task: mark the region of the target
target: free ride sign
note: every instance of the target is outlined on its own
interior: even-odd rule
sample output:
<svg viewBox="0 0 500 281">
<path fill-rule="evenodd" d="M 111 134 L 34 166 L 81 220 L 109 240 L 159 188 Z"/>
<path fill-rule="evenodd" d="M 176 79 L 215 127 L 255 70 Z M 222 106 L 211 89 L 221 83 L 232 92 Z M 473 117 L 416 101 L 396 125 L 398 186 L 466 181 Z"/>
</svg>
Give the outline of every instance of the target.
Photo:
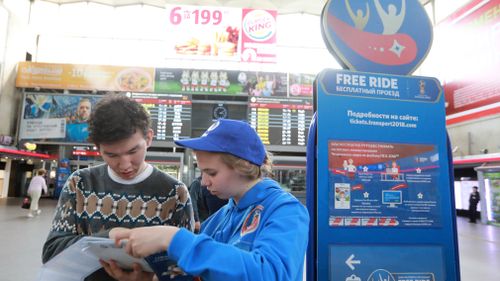
<svg viewBox="0 0 500 281">
<path fill-rule="evenodd" d="M 393 281 L 422 280 L 428 281 L 447 280 L 459 280 L 454 219 L 450 175 L 450 158 L 445 127 L 444 96 L 439 82 L 435 78 L 400 76 L 340 70 L 325 70 L 317 76 L 317 116 L 316 223 L 317 227 L 316 240 L 317 264 L 316 278 L 311 280 L 353 281 L 358 280 L 368 281 L 389 280 Z"/>
<path fill-rule="evenodd" d="M 307 261 L 307 280 L 354 281 L 460 281 L 450 152 L 445 123 L 444 95 L 439 81 L 435 78 L 403 76 L 411 74 L 427 56 L 432 40 L 432 26 L 426 12 L 418 0 L 328 0 L 322 11 L 321 30 L 327 48 L 346 70 L 324 70 L 316 77 L 314 107 L 316 111 L 309 133 L 307 149 L 307 203 L 311 216 L 311 233 Z"/>
</svg>

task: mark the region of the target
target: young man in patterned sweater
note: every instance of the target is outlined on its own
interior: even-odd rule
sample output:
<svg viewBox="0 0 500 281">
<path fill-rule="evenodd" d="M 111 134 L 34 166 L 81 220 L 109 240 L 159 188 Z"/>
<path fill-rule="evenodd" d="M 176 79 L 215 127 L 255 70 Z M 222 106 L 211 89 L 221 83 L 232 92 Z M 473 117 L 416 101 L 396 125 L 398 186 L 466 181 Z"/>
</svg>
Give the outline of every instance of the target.
<svg viewBox="0 0 500 281">
<path fill-rule="evenodd" d="M 118 95 L 110 95 L 104 97 L 96 106 L 89 119 L 89 139 L 98 147 L 105 164 L 75 171 L 68 179 L 61 193 L 50 232 L 43 248 L 42 261 L 45 263 L 69 246 L 84 236 L 108 237 L 111 232 L 123 227 L 128 228 L 158 225 L 169 225 L 186 228 L 192 231 L 194 227 L 192 208 L 188 190 L 184 184 L 145 162 L 146 150 L 151 144 L 153 136 L 149 116 L 145 109 L 135 101 L 127 97 Z M 89 276 L 84 280 L 152 280 L 154 274 L 143 271 L 138 265 L 133 271 L 126 271 L 119 268 L 114 262 L 102 263 L 103 267 Z"/>
</svg>

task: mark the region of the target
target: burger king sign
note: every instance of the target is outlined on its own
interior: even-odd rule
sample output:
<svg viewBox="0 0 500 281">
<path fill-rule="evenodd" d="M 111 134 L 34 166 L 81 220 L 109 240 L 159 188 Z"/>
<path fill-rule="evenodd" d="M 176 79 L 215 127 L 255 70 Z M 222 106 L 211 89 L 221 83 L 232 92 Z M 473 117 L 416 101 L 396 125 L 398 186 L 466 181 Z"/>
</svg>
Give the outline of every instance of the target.
<svg viewBox="0 0 500 281">
<path fill-rule="evenodd" d="M 241 60 L 248 62 L 276 62 L 276 23 L 277 11 L 263 10 L 243 9 L 242 30 L 242 47 Z"/>
</svg>

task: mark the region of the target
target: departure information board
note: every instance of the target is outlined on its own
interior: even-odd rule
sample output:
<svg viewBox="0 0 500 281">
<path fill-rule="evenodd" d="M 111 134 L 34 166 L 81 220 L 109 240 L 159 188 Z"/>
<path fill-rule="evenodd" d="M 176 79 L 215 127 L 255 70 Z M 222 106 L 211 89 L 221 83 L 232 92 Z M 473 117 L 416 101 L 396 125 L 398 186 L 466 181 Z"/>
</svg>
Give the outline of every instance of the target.
<svg viewBox="0 0 500 281">
<path fill-rule="evenodd" d="M 255 128 L 265 145 L 301 146 L 305 146 L 309 126 L 313 113 L 312 99 L 269 98 L 261 97 L 251 97 L 249 104 L 249 120 L 252 127 Z"/>
<path fill-rule="evenodd" d="M 154 140 L 161 141 L 172 141 L 191 137 L 191 124 L 192 102 L 189 95 L 164 94 L 148 93 L 133 93 L 131 97 L 144 106 L 150 114 L 151 120 L 151 125 L 154 131 Z"/>
</svg>

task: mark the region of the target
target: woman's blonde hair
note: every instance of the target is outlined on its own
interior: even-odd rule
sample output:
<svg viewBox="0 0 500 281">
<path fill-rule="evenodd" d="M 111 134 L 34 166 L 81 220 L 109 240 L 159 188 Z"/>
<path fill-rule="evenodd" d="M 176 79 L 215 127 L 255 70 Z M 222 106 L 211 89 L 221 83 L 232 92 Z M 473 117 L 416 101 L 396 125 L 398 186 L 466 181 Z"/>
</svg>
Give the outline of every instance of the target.
<svg viewBox="0 0 500 281">
<path fill-rule="evenodd" d="M 43 169 L 40 169 L 37 171 L 37 175 L 41 176 L 46 174 L 47 171 L 46 170 L 42 168 Z"/>
<path fill-rule="evenodd" d="M 260 167 L 256 165 L 251 163 L 248 161 L 226 153 L 219 153 L 223 162 L 229 167 L 233 169 L 243 176 L 249 178 L 247 179 L 252 180 L 263 177 L 272 177 L 272 154 L 266 151 L 266 156 L 263 163 Z"/>
</svg>

